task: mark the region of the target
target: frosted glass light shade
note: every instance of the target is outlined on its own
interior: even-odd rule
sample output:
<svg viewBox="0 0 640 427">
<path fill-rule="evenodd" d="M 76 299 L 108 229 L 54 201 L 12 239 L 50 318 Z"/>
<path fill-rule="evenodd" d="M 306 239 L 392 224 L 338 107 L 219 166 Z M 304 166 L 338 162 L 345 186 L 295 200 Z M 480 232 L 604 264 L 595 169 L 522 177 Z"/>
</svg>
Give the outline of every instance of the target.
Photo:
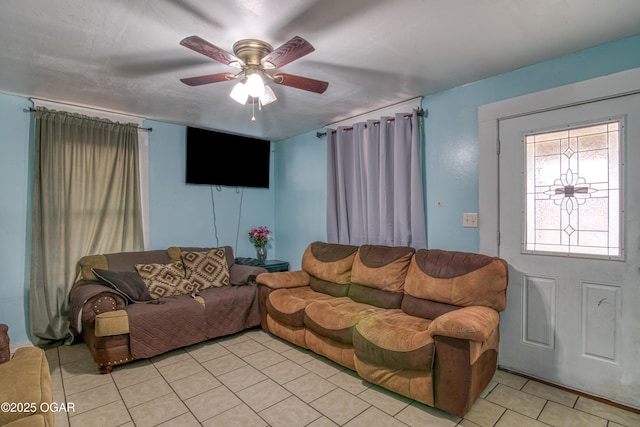
<svg viewBox="0 0 640 427">
<path fill-rule="evenodd" d="M 271 88 L 267 85 L 266 86 L 265 84 L 263 93 L 261 97 L 260 96 L 260 101 L 263 106 L 267 105 L 277 100 L 277 98 L 275 94 Z"/>
<path fill-rule="evenodd" d="M 250 75 L 247 79 L 246 86 L 249 95 L 255 97 L 259 97 L 263 95 L 265 85 L 262 79 L 258 73 L 255 73 Z"/>
<path fill-rule="evenodd" d="M 230 97 L 237 102 L 243 105 L 246 104 L 249 94 L 249 93 L 245 84 L 239 81 L 234 87 L 230 94 Z"/>
</svg>

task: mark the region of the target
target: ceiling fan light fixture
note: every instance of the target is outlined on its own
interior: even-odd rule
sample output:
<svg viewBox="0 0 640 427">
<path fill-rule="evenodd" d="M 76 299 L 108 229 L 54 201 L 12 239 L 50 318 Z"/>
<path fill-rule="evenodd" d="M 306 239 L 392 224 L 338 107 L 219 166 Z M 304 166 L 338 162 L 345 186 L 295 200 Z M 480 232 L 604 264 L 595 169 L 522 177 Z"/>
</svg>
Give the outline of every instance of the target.
<svg viewBox="0 0 640 427">
<path fill-rule="evenodd" d="M 249 95 L 255 97 L 260 97 L 263 95 L 265 86 L 264 82 L 259 73 L 253 73 L 248 76 L 246 83 L 246 87 Z"/>
<path fill-rule="evenodd" d="M 249 94 L 248 90 L 245 84 L 239 81 L 234 87 L 230 94 L 230 97 L 237 102 L 243 105 L 245 105 L 247 101 Z"/>
</svg>

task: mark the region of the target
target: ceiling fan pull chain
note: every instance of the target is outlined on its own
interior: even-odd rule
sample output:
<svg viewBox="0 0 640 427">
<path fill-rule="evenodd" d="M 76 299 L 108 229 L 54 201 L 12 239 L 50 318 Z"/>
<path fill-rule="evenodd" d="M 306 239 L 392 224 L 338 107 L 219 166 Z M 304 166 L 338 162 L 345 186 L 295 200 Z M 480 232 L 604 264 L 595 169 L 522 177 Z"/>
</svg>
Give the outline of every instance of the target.
<svg viewBox="0 0 640 427">
<path fill-rule="evenodd" d="M 255 102 L 252 102 L 252 116 L 251 121 L 256 121 L 255 114 Z"/>
</svg>

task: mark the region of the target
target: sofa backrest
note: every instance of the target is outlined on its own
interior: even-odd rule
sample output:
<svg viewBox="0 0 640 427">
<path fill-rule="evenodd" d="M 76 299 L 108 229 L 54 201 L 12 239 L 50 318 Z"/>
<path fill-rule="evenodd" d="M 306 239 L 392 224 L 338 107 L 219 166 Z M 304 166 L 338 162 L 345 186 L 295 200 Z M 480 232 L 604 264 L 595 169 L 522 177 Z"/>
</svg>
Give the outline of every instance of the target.
<svg viewBox="0 0 640 427">
<path fill-rule="evenodd" d="M 462 252 L 419 249 L 410 263 L 404 286 L 405 300 L 402 304 L 402 309 L 409 314 L 430 318 L 459 307 L 476 306 L 485 306 L 493 308 L 498 311 L 504 310 L 506 306 L 506 289 L 508 281 L 508 273 L 507 264 L 503 259 L 484 255 Z M 419 300 L 429 300 L 423 305 Z"/>
<path fill-rule="evenodd" d="M 346 296 L 351 282 L 351 272 L 354 259 L 358 248 L 357 246 L 338 244 L 319 242 L 313 242 L 306 249 L 302 258 L 302 269 L 310 275 L 310 286 L 315 291 L 324 293 L 338 297 Z"/>
<path fill-rule="evenodd" d="M 79 278 L 87 280 L 97 280 L 92 271 L 93 268 L 100 269 L 105 269 L 117 272 L 136 272 L 135 264 L 150 264 L 152 263 L 165 264 L 172 262 L 167 250 L 151 250 L 149 251 L 127 252 L 99 255 L 90 255 L 82 257 L 77 263 L 79 272 L 81 276 Z"/>
<path fill-rule="evenodd" d="M 400 308 L 403 297 L 404 283 L 412 257 L 416 251 L 412 248 L 399 246 L 394 247 L 379 245 L 362 245 L 358 250 L 354 260 L 351 278 L 352 283 L 347 296 L 356 301 L 373 305 L 384 308 Z"/>
</svg>

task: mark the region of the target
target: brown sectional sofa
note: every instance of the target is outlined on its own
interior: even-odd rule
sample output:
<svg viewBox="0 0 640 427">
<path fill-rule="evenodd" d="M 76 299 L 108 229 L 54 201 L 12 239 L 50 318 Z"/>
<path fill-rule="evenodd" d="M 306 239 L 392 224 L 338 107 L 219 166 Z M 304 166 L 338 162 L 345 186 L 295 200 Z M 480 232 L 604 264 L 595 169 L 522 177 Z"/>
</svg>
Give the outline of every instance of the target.
<svg viewBox="0 0 640 427">
<path fill-rule="evenodd" d="M 101 373 L 108 373 L 116 366 L 136 359 L 147 358 L 175 349 L 258 326 L 260 322 L 256 286 L 252 279 L 260 273 L 267 272 L 263 268 L 236 264 L 231 247 L 225 246 L 221 258 L 226 260 L 228 271 L 228 285 L 208 288 L 195 294 L 171 295 L 151 300 L 137 301 L 117 288 L 109 287 L 95 275 L 97 271 L 137 276 L 136 265 L 145 264 L 167 265 L 180 261 L 184 251 L 207 252 L 210 248 L 187 248 L 171 247 L 166 250 L 158 250 L 85 256 L 78 261 L 78 277 L 70 293 L 72 327 L 83 337 Z"/>
<path fill-rule="evenodd" d="M 309 245 L 302 257 L 302 269 L 298 271 L 260 274 L 257 278 L 262 328 L 282 338 L 313 351 L 355 371 L 364 379 L 403 395 L 461 417 L 467 412 L 491 379 L 496 370 L 499 339 L 499 311 L 506 309 L 507 263 L 499 258 L 469 253 L 373 245 L 353 246 L 316 242 Z"/>
</svg>

